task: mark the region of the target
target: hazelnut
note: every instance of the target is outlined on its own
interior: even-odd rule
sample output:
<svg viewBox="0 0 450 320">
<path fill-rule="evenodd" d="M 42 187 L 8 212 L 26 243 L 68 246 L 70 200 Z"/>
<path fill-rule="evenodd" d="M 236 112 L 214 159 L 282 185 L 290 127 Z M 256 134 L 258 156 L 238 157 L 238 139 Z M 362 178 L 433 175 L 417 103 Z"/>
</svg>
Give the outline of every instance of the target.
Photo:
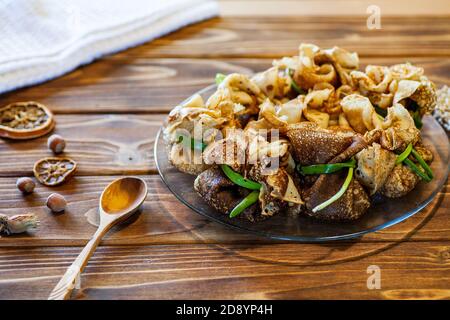
<svg viewBox="0 0 450 320">
<path fill-rule="evenodd" d="M 17 187 L 21 192 L 26 193 L 30 193 L 34 191 L 35 187 L 36 186 L 34 181 L 31 178 L 27 177 L 23 177 L 18 179 L 17 178 L 16 185 Z"/>
<path fill-rule="evenodd" d="M 64 150 L 66 146 L 66 143 L 64 139 L 60 135 L 54 134 L 48 138 L 47 144 L 48 148 L 54 152 L 56 154 L 62 153 Z"/>
<path fill-rule="evenodd" d="M 65 199 L 62 195 L 55 193 L 53 193 L 47 198 L 46 205 L 52 212 L 58 213 L 64 211 L 66 207 L 67 203 Z"/>
</svg>

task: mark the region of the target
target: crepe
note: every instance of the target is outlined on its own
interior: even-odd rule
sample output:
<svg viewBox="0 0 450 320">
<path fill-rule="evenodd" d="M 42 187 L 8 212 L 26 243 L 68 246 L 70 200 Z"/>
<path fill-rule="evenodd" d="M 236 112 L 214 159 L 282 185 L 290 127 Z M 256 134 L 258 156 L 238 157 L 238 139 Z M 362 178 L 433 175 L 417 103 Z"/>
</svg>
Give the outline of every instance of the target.
<svg viewBox="0 0 450 320">
<path fill-rule="evenodd" d="M 353 220 L 362 216 L 371 205 L 372 197 L 379 196 L 394 198 L 406 195 L 420 182 L 420 172 L 414 172 L 403 162 L 397 164 L 400 153 L 413 148 L 428 165 L 433 159 L 433 153 L 421 142 L 420 127 L 421 118 L 434 110 L 436 103 L 435 85 L 425 76 L 423 68 L 406 63 L 389 66 L 369 65 L 360 71 L 358 54 L 338 47 L 324 49 L 310 43 L 301 43 L 297 55 L 274 60 L 271 67 L 252 76 L 236 73 L 216 78 L 217 88 L 208 98 L 195 95 L 171 111 L 164 127 L 164 138 L 168 147 L 169 160 L 178 170 L 197 175 L 194 187 L 206 202 L 223 214 L 228 214 L 249 194 L 249 190 L 233 183 L 221 170 L 221 165 L 227 165 L 236 173 L 256 183 L 259 194 L 258 201 L 242 211 L 241 216 L 251 221 L 258 221 L 283 212 L 291 212 L 329 221 Z M 409 160 L 417 164 L 415 156 L 408 156 Z M 189 138 L 180 139 L 180 133 Z M 311 166 L 310 171 L 302 169 Z"/>
</svg>

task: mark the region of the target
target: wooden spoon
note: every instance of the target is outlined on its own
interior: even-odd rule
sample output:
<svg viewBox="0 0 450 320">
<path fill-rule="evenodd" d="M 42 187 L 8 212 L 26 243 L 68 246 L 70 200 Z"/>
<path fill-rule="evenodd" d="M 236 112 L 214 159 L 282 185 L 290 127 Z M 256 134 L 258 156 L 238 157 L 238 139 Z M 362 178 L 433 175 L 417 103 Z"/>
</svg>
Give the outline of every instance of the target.
<svg viewBox="0 0 450 320">
<path fill-rule="evenodd" d="M 100 197 L 99 214 L 100 212 L 100 224 L 97 230 L 91 239 L 84 248 L 74 262 L 68 269 L 62 278 L 52 291 L 48 299 L 51 300 L 64 300 L 69 298 L 81 273 L 84 269 L 93 253 L 104 235 L 115 225 L 125 220 L 135 213 L 144 201 L 147 195 L 147 188 L 146 184 L 142 179 L 133 177 L 124 177 L 114 181 L 107 186 Z"/>
</svg>

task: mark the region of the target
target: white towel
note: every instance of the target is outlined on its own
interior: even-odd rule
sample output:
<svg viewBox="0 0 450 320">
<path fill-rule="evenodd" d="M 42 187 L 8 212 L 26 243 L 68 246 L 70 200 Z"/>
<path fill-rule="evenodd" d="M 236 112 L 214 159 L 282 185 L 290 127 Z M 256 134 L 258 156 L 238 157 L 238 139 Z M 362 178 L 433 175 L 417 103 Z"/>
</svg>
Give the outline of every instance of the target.
<svg viewBox="0 0 450 320">
<path fill-rule="evenodd" d="M 218 4 L 212 0 L 0 0 L 0 93 L 49 80 L 68 72 L 101 56 L 115 52 L 152 40 L 189 24 L 213 17 L 218 14 Z"/>
</svg>

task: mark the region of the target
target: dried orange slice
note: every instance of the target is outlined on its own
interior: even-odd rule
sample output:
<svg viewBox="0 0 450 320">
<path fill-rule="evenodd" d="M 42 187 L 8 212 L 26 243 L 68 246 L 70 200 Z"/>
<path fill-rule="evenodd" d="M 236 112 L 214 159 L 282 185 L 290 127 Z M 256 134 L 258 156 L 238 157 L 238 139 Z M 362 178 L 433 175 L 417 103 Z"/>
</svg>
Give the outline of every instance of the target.
<svg viewBox="0 0 450 320">
<path fill-rule="evenodd" d="M 48 186 L 55 186 L 60 184 L 67 180 L 71 176 L 73 175 L 77 167 L 76 161 L 68 158 L 47 157 L 36 162 L 34 166 L 33 172 L 37 180 L 41 183 Z"/>
<path fill-rule="evenodd" d="M 30 139 L 39 137 L 45 135 L 53 129 L 55 124 L 54 118 L 52 113 L 48 108 L 41 104 L 36 102 L 17 102 L 19 103 L 14 103 L 0 109 L 0 137 L 14 139 Z"/>
</svg>

